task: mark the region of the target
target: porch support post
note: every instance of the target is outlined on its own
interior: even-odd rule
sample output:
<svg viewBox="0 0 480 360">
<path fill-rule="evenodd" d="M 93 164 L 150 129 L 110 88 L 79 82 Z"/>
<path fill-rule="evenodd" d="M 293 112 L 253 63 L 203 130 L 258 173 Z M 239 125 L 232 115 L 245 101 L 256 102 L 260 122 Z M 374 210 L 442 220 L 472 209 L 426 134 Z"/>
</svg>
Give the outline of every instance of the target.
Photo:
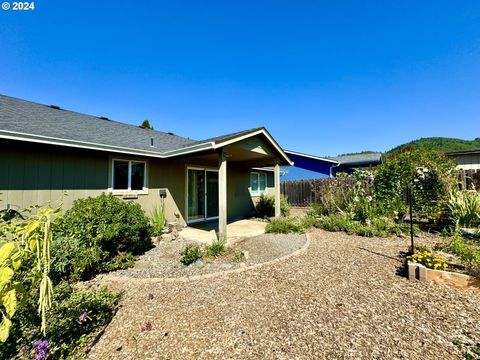
<svg viewBox="0 0 480 360">
<path fill-rule="evenodd" d="M 274 169 L 274 179 L 275 199 L 275 217 L 279 217 L 281 215 L 280 202 L 280 167 L 278 163 L 276 163 Z"/>
<path fill-rule="evenodd" d="M 227 241 L 227 158 L 226 149 L 221 149 L 219 156 L 218 186 L 219 206 L 219 240 L 223 241 Z"/>
</svg>

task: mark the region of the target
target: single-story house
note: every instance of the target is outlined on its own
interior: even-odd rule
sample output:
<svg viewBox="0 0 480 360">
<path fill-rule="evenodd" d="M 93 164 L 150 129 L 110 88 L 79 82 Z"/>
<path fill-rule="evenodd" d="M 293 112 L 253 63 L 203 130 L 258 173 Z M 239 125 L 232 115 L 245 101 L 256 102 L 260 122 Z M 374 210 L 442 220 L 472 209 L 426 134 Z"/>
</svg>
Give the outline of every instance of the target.
<svg viewBox="0 0 480 360">
<path fill-rule="evenodd" d="M 328 158 L 338 162 L 338 166 L 333 167 L 332 171 L 333 175 L 340 172 L 351 173 L 356 170 L 367 170 L 379 165 L 382 163 L 382 153 L 376 152 L 371 152 L 367 153 L 363 153 L 348 155 L 344 155 Z"/>
<path fill-rule="evenodd" d="M 227 218 L 240 218 L 252 212 L 256 199 L 265 192 L 276 196 L 276 215 L 280 215 L 280 165 L 294 165 L 284 151 L 266 129 L 262 127 L 198 141 L 168 133 L 143 128 L 111 120 L 105 117 L 92 116 L 62 109 L 58 106 L 46 105 L 0 95 L 0 209 L 11 208 L 19 210 L 35 205 L 43 205 L 49 202 L 67 209 L 71 207 L 74 200 L 107 192 L 122 199 L 139 202 L 148 214 L 155 206 L 164 205 L 167 221 L 176 221 L 182 225 L 209 220 L 218 219 L 220 236 L 226 237 Z"/>
<path fill-rule="evenodd" d="M 445 152 L 445 156 L 452 159 L 457 165 L 458 169 L 469 170 L 480 170 L 480 149 L 475 149 L 473 150 L 467 150 L 459 151 Z"/>
<path fill-rule="evenodd" d="M 345 155 L 334 157 L 323 157 L 302 153 L 295 151 L 285 150 L 285 152 L 294 163 L 294 166 L 299 168 L 332 177 L 341 172 L 350 173 L 357 169 L 369 169 L 382 163 L 382 153 L 366 153 L 349 155 Z"/>
</svg>

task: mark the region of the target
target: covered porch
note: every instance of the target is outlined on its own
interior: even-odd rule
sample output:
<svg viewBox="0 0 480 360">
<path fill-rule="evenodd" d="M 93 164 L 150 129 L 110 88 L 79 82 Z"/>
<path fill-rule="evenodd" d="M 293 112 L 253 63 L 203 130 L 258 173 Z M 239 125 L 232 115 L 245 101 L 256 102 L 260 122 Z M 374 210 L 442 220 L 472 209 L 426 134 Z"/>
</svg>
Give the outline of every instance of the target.
<svg viewBox="0 0 480 360">
<path fill-rule="evenodd" d="M 215 144 L 215 150 L 193 157 L 189 157 L 186 163 L 186 185 L 185 218 L 188 226 L 198 229 L 204 226 L 217 232 L 219 240 L 228 241 L 233 224 L 227 226 L 228 220 L 243 218 L 252 212 L 257 197 L 262 193 L 267 193 L 275 197 L 275 216 L 280 216 L 280 166 L 293 164 L 265 129 L 256 130 L 232 136 L 228 138 L 217 138 L 211 139 Z M 256 177 L 256 173 L 264 173 L 269 175 Z"/>
</svg>

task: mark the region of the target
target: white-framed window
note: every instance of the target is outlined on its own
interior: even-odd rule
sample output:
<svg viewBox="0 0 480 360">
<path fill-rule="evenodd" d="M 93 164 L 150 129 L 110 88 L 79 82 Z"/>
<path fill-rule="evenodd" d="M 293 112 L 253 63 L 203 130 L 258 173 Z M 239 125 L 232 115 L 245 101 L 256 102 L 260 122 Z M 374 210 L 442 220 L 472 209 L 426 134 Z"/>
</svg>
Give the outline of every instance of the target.
<svg viewBox="0 0 480 360">
<path fill-rule="evenodd" d="M 250 176 L 250 181 L 251 191 L 252 195 L 260 195 L 264 193 L 266 189 L 266 184 L 267 180 L 266 175 L 267 174 L 263 173 L 252 172 Z"/>
<path fill-rule="evenodd" d="M 146 173 L 147 164 L 145 161 L 113 159 L 112 164 L 112 191 L 143 191 L 146 187 Z"/>
</svg>

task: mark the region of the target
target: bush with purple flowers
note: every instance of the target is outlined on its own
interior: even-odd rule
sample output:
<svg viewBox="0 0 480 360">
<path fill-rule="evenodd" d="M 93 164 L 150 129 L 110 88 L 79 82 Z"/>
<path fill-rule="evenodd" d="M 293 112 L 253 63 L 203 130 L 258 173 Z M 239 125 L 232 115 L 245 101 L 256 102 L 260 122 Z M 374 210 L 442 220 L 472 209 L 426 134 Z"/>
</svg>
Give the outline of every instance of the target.
<svg viewBox="0 0 480 360">
<path fill-rule="evenodd" d="M 73 289 L 70 284 L 63 282 L 55 286 L 52 307 L 47 315 L 47 327 L 45 336 L 37 330 L 40 320 L 38 316 L 36 299 L 29 299 L 25 305 L 14 318 L 11 335 L 8 341 L 0 346 L 0 359 L 8 359 L 18 357 L 29 359 L 44 359 L 48 354 L 48 358 L 68 358 L 79 351 L 90 341 L 92 333 L 100 326 L 107 324 L 115 313 L 113 311 L 121 294 L 109 292 L 105 287 L 96 291 Z"/>
<path fill-rule="evenodd" d="M 33 351 L 33 356 L 35 360 L 41 360 L 45 359 L 48 353 L 48 341 L 46 340 L 38 340 L 33 343 L 32 353 Z"/>
</svg>

